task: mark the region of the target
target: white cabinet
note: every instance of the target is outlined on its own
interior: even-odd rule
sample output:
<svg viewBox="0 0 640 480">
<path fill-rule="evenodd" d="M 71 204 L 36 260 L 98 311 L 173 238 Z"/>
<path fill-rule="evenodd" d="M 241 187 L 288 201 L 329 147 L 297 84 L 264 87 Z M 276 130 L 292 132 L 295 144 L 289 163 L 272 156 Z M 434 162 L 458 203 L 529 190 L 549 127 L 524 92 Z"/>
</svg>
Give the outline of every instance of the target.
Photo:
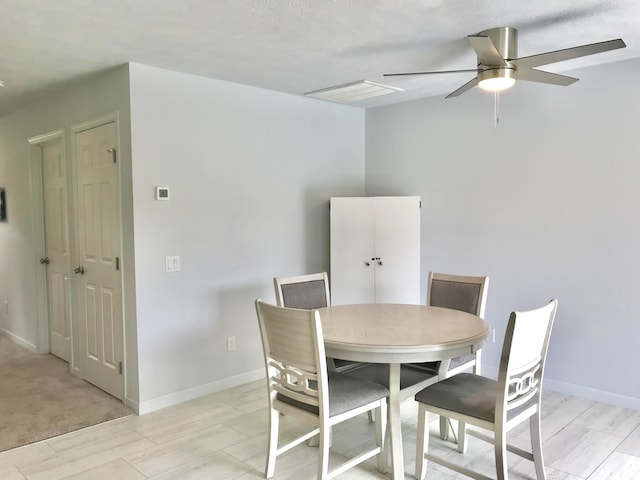
<svg viewBox="0 0 640 480">
<path fill-rule="evenodd" d="M 331 197 L 330 204 L 331 301 L 333 305 L 365 303 L 399 303 L 420 304 L 420 198 L 416 196 L 397 197 Z"/>
</svg>

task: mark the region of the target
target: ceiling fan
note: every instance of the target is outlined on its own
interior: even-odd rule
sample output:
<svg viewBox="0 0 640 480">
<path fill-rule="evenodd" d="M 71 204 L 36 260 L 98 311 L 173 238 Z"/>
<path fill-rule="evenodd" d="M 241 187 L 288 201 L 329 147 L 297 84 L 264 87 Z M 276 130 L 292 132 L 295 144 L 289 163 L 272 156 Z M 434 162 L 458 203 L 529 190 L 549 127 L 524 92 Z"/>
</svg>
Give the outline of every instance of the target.
<svg viewBox="0 0 640 480">
<path fill-rule="evenodd" d="M 534 68 L 540 66 L 626 47 L 622 39 L 617 39 L 569 48 L 520 58 L 517 57 L 517 29 L 512 27 L 499 27 L 489 29 L 468 37 L 477 56 L 477 69 L 399 73 L 383 74 L 387 76 L 420 75 L 430 74 L 476 72 L 477 76 L 449 94 L 446 98 L 456 97 L 476 86 L 487 90 L 496 92 L 504 90 L 514 85 L 517 80 L 522 80 L 566 86 L 570 85 L 579 79 L 540 70 Z"/>
</svg>

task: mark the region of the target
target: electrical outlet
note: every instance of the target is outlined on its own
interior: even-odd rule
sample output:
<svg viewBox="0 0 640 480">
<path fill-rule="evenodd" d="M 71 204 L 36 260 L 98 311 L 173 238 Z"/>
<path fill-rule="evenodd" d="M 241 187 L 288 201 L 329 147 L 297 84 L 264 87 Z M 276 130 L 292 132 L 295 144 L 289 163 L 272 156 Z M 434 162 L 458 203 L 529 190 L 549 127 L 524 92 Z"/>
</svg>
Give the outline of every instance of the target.
<svg viewBox="0 0 640 480">
<path fill-rule="evenodd" d="M 236 351 L 236 346 L 237 348 L 236 341 L 236 337 L 234 336 L 229 336 L 227 339 L 227 351 L 231 352 L 232 351 Z"/>
</svg>

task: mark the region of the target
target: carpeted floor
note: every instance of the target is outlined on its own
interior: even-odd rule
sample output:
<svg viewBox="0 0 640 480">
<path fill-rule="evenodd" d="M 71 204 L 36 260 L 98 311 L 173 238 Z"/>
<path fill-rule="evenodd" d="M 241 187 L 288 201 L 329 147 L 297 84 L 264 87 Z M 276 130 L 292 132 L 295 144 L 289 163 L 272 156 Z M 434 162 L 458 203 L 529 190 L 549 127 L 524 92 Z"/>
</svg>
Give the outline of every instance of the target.
<svg viewBox="0 0 640 480">
<path fill-rule="evenodd" d="M 127 407 L 119 400 L 77 377 L 70 374 L 68 364 L 53 355 L 37 355 L 18 345 L 7 337 L 0 335 L 0 451 L 6 450 L 45 439 L 102 422 L 133 414 L 132 410 Z"/>
</svg>

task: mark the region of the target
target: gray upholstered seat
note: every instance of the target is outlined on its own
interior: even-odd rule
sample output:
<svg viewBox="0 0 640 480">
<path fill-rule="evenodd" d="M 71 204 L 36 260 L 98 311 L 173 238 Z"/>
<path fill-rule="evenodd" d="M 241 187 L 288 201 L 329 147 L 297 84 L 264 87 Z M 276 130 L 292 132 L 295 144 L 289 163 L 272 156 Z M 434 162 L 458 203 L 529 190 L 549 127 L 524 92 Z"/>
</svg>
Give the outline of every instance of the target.
<svg viewBox="0 0 640 480">
<path fill-rule="evenodd" d="M 264 477 L 269 478 L 274 476 L 277 456 L 319 434 L 318 455 L 318 479 L 328 480 L 376 455 L 379 469 L 383 474 L 386 470 L 384 450 L 388 389 L 380 385 L 362 380 L 337 372 L 329 372 L 326 363 L 321 321 L 318 310 L 288 308 L 272 305 L 256 300 L 256 308 L 263 347 L 268 386 L 269 417 L 268 452 Z M 376 436 L 371 442 L 374 446 L 330 471 L 328 463 L 331 427 L 341 422 L 372 410 L 376 412 Z M 279 427 L 281 413 L 312 425 L 312 430 L 279 447 Z"/>
<path fill-rule="evenodd" d="M 488 378 L 467 373 L 462 373 L 439 382 L 438 387 L 430 389 L 425 388 L 414 397 L 417 402 L 427 403 L 434 407 L 445 409 L 464 415 L 471 415 L 490 422 L 495 421 L 495 402 L 497 394 L 497 381 Z"/>
<path fill-rule="evenodd" d="M 334 371 L 328 371 L 329 403 L 329 416 L 339 415 L 360 406 L 364 403 L 369 403 L 389 395 L 389 390 L 385 387 L 379 384 L 366 380 L 362 380 L 350 375 Z M 286 403 L 290 403 L 318 415 L 319 411 L 317 406 L 295 400 L 286 396 L 278 394 L 278 399 Z M 317 390 L 317 382 L 310 382 L 310 388 Z"/>
<path fill-rule="evenodd" d="M 475 431 L 468 433 L 495 444 L 496 470 L 498 480 L 508 479 L 506 451 L 509 451 L 534 462 L 537 480 L 545 480 L 540 426 L 542 382 L 547 351 L 557 308 L 557 300 L 552 300 L 548 305 L 532 311 L 512 313 L 507 326 L 497 381 L 468 373 L 460 373 L 428 387 L 416 394 L 415 398 L 418 403 L 418 430 L 416 446 L 416 478 L 421 480 L 425 476 L 427 464 L 426 459 L 477 479 L 489 478 L 465 467 L 449 458 L 440 457 L 428 452 L 429 439 L 428 412 L 458 420 L 458 451 L 464 454 L 467 443 L 466 423 L 493 432 L 493 436 L 486 436 Z M 512 428 L 529 419 L 532 453 L 506 443 L 506 435 Z"/>
</svg>

